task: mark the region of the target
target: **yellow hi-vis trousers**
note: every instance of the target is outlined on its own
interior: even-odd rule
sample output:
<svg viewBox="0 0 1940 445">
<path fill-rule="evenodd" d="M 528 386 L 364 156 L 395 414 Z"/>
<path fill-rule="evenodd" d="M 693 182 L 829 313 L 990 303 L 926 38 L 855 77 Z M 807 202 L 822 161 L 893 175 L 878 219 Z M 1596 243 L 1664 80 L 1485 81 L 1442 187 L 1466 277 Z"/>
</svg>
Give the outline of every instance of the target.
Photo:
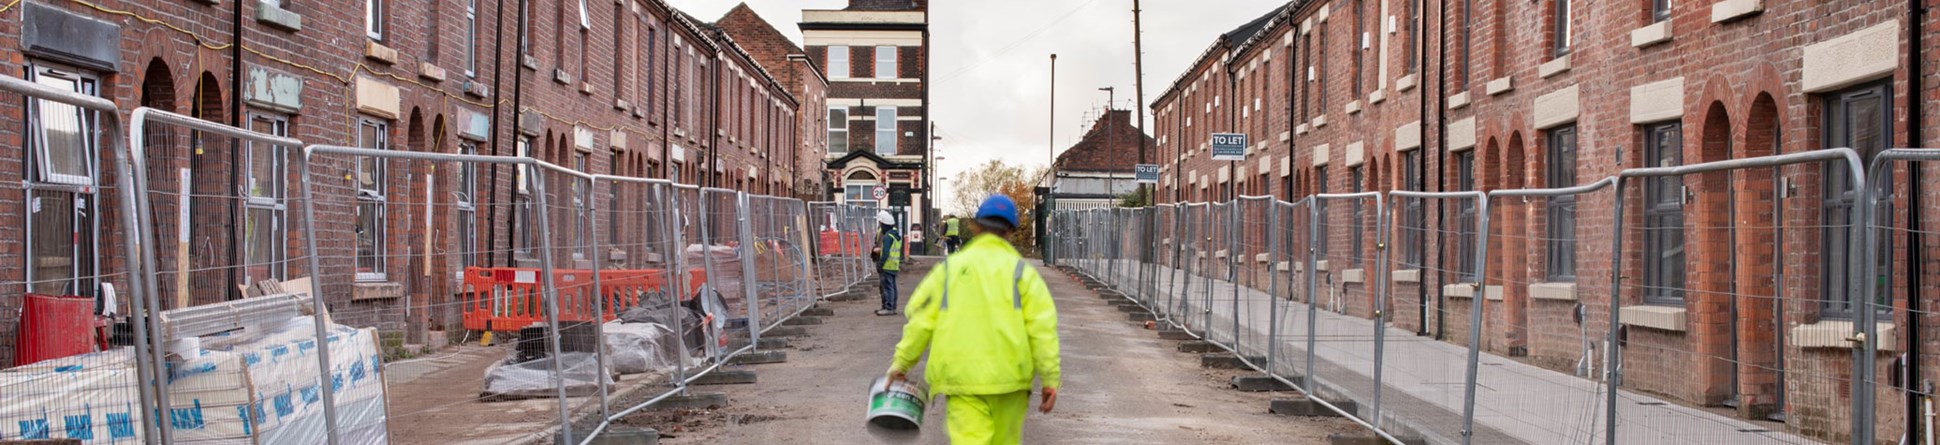
<svg viewBox="0 0 1940 445">
<path fill-rule="evenodd" d="M 996 395 L 946 395 L 947 426 L 951 445 L 1010 444 L 1020 444 L 1024 421 L 1029 408 L 1031 391 L 1021 391 L 1013 393 Z"/>
</svg>

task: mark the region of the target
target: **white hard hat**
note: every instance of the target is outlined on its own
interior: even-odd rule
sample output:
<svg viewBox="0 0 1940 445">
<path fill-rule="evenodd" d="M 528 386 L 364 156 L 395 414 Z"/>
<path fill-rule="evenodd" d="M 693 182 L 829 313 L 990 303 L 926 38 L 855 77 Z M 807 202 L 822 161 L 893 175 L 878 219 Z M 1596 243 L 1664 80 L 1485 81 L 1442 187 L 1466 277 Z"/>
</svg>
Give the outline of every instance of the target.
<svg viewBox="0 0 1940 445">
<path fill-rule="evenodd" d="M 886 211 L 879 211 L 876 218 L 880 224 L 887 225 L 893 225 L 895 222 L 893 215 Z"/>
</svg>

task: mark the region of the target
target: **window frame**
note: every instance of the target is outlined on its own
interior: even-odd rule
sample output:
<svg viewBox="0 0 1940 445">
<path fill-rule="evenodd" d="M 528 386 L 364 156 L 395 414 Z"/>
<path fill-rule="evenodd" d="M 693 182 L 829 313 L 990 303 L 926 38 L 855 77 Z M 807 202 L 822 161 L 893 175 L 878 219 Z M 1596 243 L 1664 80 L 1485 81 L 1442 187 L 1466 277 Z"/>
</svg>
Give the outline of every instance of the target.
<svg viewBox="0 0 1940 445">
<path fill-rule="evenodd" d="M 1402 222 L 1405 229 L 1401 231 L 1401 264 L 1419 270 L 1425 263 L 1425 247 L 1422 241 L 1426 235 L 1424 199 L 1404 198 L 1403 202 L 1399 203 L 1402 211 Z M 1424 191 L 1425 186 L 1420 164 L 1423 149 L 1418 147 L 1401 153 L 1402 187 L 1408 191 Z"/>
<path fill-rule="evenodd" d="M 1328 231 L 1331 224 L 1328 224 L 1327 199 L 1314 199 L 1314 205 L 1320 217 L 1316 223 L 1319 227 L 1322 236 L 1318 236 L 1314 248 L 1320 258 L 1325 259 L 1330 251 L 1330 237 Z M 1328 194 L 1328 166 L 1324 165 L 1314 166 L 1314 176 L 1316 184 L 1316 194 Z"/>
<path fill-rule="evenodd" d="M 355 280 L 359 282 L 382 281 L 387 279 L 386 236 L 384 229 L 388 224 L 388 197 L 385 190 L 388 186 L 386 159 L 373 157 L 356 162 L 357 179 L 367 176 L 374 178 L 371 182 L 372 187 L 366 187 L 362 181 L 353 181 L 357 196 L 357 217 L 355 225 L 361 228 L 365 217 L 362 213 L 368 205 L 376 213 L 371 217 L 375 222 L 376 229 L 369 232 L 357 231 L 355 235 L 359 244 L 365 243 L 364 237 L 369 236 L 371 249 L 369 253 L 357 251 Z M 370 118 L 358 118 L 358 147 L 380 150 L 389 150 L 389 122 Z M 369 271 L 362 270 L 367 256 L 370 262 Z M 366 171 L 366 161 L 370 162 L 369 167 L 374 171 Z M 373 135 L 375 140 L 367 140 L 366 135 Z"/>
<path fill-rule="evenodd" d="M 244 230 L 240 240 L 243 244 L 244 286 L 254 281 L 248 272 L 249 267 L 259 264 L 269 264 L 265 271 L 266 279 L 283 279 L 287 277 L 287 242 L 284 233 L 287 229 L 288 217 L 288 147 L 274 146 L 258 149 L 253 142 L 246 141 L 243 156 L 244 183 L 251 186 L 242 191 Z M 250 117 L 251 131 L 289 137 L 290 122 L 287 116 L 251 112 Z M 252 214 L 255 210 L 270 212 L 269 225 L 269 246 L 256 246 L 248 232 L 253 227 Z M 261 156 L 267 154 L 271 178 L 256 178 L 256 165 Z M 266 249 L 268 257 L 265 263 L 254 262 L 253 249 Z M 255 185 L 266 180 L 271 185 L 267 194 L 257 194 Z"/>
<path fill-rule="evenodd" d="M 831 106 L 827 108 L 825 135 L 828 139 L 828 153 L 835 154 L 848 154 L 852 149 L 850 140 L 848 124 L 850 110 L 845 106 Z M 841 150 L 836 150 L 838 142 Z M 838 120 L 836 113 L 841 115 Z"/>
<path fill-rule="evenodd" d="M 1684 287 L 1689 283 L 1687 270 L 1688 240 L 1684 210 L 1688 190 L 1681 176 L 1660 176 L 1647 178 L 1643 182 L 1643 274 L 1641 291 L 1645 304 L 1680 306 L 1685 304 L 1688 294 Z M 1672 166 L 1684 164 L 1681 122 L 1672 121 L 1648 125 L 1644 127 L 1643 160 L 1646 166 Z"/>
<path fill-rule="evenodd" d="M 898 126 L 899 109 L 895 106 L 876 106 L 875 111 L 875 135 L 874 152 L 880 156 L 889 156 L 898 154 L 900 146 L 900 137 Z M 886 131 L 890 137 L 887 141 L 882 137 Z M 888 153 L 884 152 L 884 143 L 888 143 Z M 888 128 L 885 130 L 885 114 Z"/>
<path fill-rule="evenodd" d="M 1672 12 L 1673 0 L 1651 0 L 1649 15 L 1651 24 L 1668 21 Z"/>
<path fill-rule="evenodd" d="M 1857 268 L 1847 252 L 1837 254 L 1831 253 L 1848 249 L 1852 246 L 1850 212 L 1853 206 L 1860 204 L 1857 194 L 1835 189 L 1834 184 L 1850 184 L 1853 179 L 1846 176 L 1850 167 L 1840 163 L 1826 163 L 1823 169 L 1820 211 L 1823 222 L 1820 236 L 1821 248 L 1819 312 L 1822 319 L 1854 319 L 1859 297 L 1848 291 L 1853 287 L 1853 275 Z M 1858 85 L 1822 95 L 1816 99 L 1821 107 L 1821 143 L 1824 148 L 1849 147 L 1858 152 L 1862 162 L 1870 163 L 1879 153 L 1892 145 L 1894 110 L 1893 86 L 1890 79 Z M 1840 119 L 1862 111 L 1860 101 L 1875 101 L 1873 115 L 1878 120 L 1873 142 L 1870 146 L 1855 147 L 1851 123 Z M 1882 197 L 1873 217 L 1875 221 L 1890 221 L 1894 212 L 1893 196 Z M 1872 278 L 1883 282 L 1891 273 L 1891 249 L 1881 249 L 1873 260 L 1882 263 L 1879 277 Z M 1877 313 L 1891 314 L 1893 300 L 1889 294 L 1882 292 L 1872 304 Z M 1892 183 L 1892 169 L 1885 169 L 1883 178 L 1868 178 L 1885 183 Z M 1834 244 L 1842 246 L 1836 250 L 1825 247 Z"/>
<path fill-rule="evenodd" d="M 572 232 L 573 245 L 571 252 L 573 260 L 586 260 L 590 258 L 593 232 L 592 221 L 593 215 L 591 179 L 582 178 L 571 178 L 571 207 L 574 213 Z M 591 153 L 575 150 L 573 154 L 574 170 L 592 175 L 591 164 Z"/>
<path fill-rule="evenodd" d="M 477 203 L 477 163 L 463 162 L 459 164 L 453 187 L 453 205 L 458 247 L 456 254 L 458 268 L 461 272 L 468 267 L 478 265 L 476 247 L 477 221 L 476 217 Z M 477 155 L 477 143 L 466 140 L 459 140 L 457 149 L 459 155 Z"/>
<path fill-rule="evenodd" d="M 850 47 L 845 45 L 833 45 L 827 47 L 825 51 L 825 62 L 827 66 L 827 77 L 832 80 L 843 80 L 852 78 L 852 52 Z"/>
<path fill-rule="evenodd" d="M 1560 195 L 1548 198 L 1544 203 L 1545 221 L 1543 238 L 1545 247 L 1545 264 L 1544 281 L 1549 282 L 1574 282 L 1577 278 L 1576 261 L 1577 195 Z M 1575 123 L 1548 130 L 1545 135 L 1545 186 L 1549 188 L 1571 187 L 1578 184 L 1577 158 L 1580 147 L 1578 128 Z"/>
<path fill-rule="evenodd" d="M 1573 19 L 1570 14 L 1573 7 L 1570 0 L 1552 0 L 1551 12 L 1553 16 L 1551 25 L 1553 26 L 1551 38 L 1551 58 L 1557 58 L 1567 55 L 1571 52 L 1573 44 Z"/>
<path fill-rule="evenodd" d="M 873 69 L 874 79 L 884 80 L 899 78 L 899 62 L 898 57 L 901 49 L 894 45 L 877 45 L 875 49 Z"/>
<path fill-rule="evenodd" d="M 1479 246 L 1479 232 L 1476 219 L 1479 205 L 1475 200 L 1469 199 L 1457 200 L 1455 217 L 1457 246 L 1454 271 L 1456 276 L 1455 282 L 1464 283 L 1481 283 L 1481 277 L 1475 259 L 1476 250 Z M 1476 191 L 1476 157 L 1473 149 L 1453 153 L 1456 172 L 1455 191 Z"/>
<path fill-rule="evenodd" d="M 1352 219 L 1350 239 L 1350 265 L 1357 268 L 1364 265 L 1365 245 L 1365 231 L 1366 207 L 1360 198 L 1351 199 L 1351 215 Z M 1362 193 L 1365 189 L 1366 171 L 1365 164 L 1348 167 L 1350 193 Z"/>
<path fill-rule="evenodd" d="M 99 113 L 59 102 L 28 98 L 22 120 L 24 149 L 30 165 L 23 185 L 26 197 L 22 211 L 26 235 L 22 252 L 25 266 L 23 272 L 26 292 L 43 294 L 93 296 L 97 293 L 100 273 L 100 251 L 99 188 L 93 186 L 99 179 L 98 161 L 99 139 L 89 135 L 98 135 Z M 29 215 L 40 213 L 34 206 L 44 192 L 72 196 L 67 202 L 81 202 L 79 207 L 55 205 L 75 213 L 66 224 L 56 225 L 48 239 L 66 239 L 67 277 L 57 278 L 59 283 L 38 276 L 40 247 L 36 245 L 40 219 Z M 65 114 L 69 111 L 61 108 L 72 109 L 85 175 L 52 172 L 49 164 L 43 113 L 54 111 Z M 27 80 L 43 86 L 99 97 L 100 77 L 94 74 L 29 58 L 25 64 Z M 64 88 L 48 84 L 42 78 L 51 77 L 72 81 Z M 40 286 L 57 283 L 63 290 L 50 292 Z"/>
<path fill-rule="evenodd" d="M 384 0 L 365 0 L 365 35 L 372 40 L 380 42 L 384 41 L 385 28 L 386 22 L 384 15 Z"/>
</svg>

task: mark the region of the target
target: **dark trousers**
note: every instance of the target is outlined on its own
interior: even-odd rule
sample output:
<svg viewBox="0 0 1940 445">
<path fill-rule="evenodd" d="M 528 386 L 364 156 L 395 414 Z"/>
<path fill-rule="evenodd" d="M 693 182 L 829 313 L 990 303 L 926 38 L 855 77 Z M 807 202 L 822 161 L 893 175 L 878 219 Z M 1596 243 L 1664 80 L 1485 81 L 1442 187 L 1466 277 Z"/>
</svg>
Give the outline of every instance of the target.
<svg viewBox="0 0 1940 445">
<path fill-rule="evenodd" d="M 898 300 L 898 296 L 896 280 L 898 271 L 879 270 L 881 297 L 882 304 L 881 309 L 891 311 L 896 309 Z"/>
</svg>

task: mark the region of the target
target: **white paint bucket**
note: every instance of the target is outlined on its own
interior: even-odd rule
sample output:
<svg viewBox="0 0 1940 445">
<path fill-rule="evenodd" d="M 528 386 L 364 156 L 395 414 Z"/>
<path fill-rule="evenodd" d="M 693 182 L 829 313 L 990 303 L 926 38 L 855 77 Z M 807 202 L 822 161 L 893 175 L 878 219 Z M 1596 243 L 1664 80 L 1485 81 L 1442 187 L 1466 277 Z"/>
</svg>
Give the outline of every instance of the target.
<svg viewBox="0 0 1940 445">
<path fill-rule="evenodd" d="M 913 432 L 920 429 L 926 405 L 927 390 L 922 384 L 907 380 L 886 385 L 887 377 L 879 377 L 871 383 L 869 408 L 867 414 L 869 428 L 873 431 L 908 431 Z"/>
</svg>

